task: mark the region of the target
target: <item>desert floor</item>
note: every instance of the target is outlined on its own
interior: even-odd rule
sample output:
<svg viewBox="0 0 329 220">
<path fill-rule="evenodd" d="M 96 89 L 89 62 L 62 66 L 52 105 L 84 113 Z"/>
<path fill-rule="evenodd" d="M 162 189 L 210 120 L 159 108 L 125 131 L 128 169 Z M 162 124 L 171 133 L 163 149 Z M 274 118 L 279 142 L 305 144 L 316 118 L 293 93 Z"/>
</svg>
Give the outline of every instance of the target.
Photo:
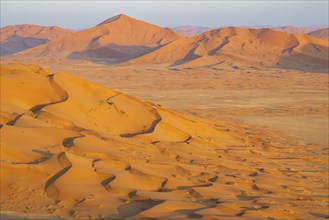
<svg viewBox="0 0 329 220">
<path fill-rule="evenodd" d="M 301 144 L 314 144 L 328 146 L 328 104 L 329 100 L 328 93 L 328 85 L 329 79 L 328 74 L 307 72 L 296 70 L 265 68 L 223 69 L 210 68 L 180 69 L 173 68 L 169 69 L 160 66 L 116 67 L 88 62 L 72 61 L 70 66 L 65 60 L 62 65 L 55 60 L 55 64 L 47 62 L 41 65 L 55 71 L 64 71 L 87 80 L 151 102 L 159 104 L 165 108 L 190 114 L 212 121 L 226 119 L 232 120 L 241 123 L 246 123 L 254 127 L 259 127 L 282 133 L 286 136 L 292 137 Z"/>
<path fill-rule="evenodd" d="M 199 129 L 191 141 L 171 142 L 166 140 L 149 144 L 133 138 L 123 142 L 112 137 L 99 137 L 92 132 L 63 131 L 59 137 L 71 137 L 70 147 L 64 146 L 57 146 L 52 149 L 48 148 L 53 156 L 45 164 L 45 169 L 52 173 L 61 168 L 71 170 L 56 179 L 57 190 L 65 192 L 59 195 L 47 191 L 47 197 L 42 190 L 35 179 L 30 187 L 24 185 L 25 181 L 33 176 L 45 180 L 42 172 L 30 165 L 32 176 L 24 173 L 24 164 L 17 172 L 22 176 L 15 185 L 3 180 L 1 207 L 3 217 L 22 216 L 32 218 L 58 217 L 62 218 L 153 219 L 190 219 L 194 218 L 211 219 L 304 219 L 328 217 L 328 74 L 305 72 L 297 70 L 266 68 L 217 69 L 213 68 L 191 69 L 180 69 L 155 66 L 124 67 L 77 61 L 28 61 L 37 64 L 53 72 L 66 72 L 83 79 L 158 105 L 190 120 L 199 120 L 231 138 L 233 142 L 227 141 L 222 145 L 219 139 L 209 139 Z M 2 128 L 3 139 L 16 132 L 12 127 L 7 125 Z M 28 127 L 30 121 L 25 117 L 21 122 L 17 121 L 17 127 Z M 5 164 L 5 174 L 15 173 L 8 160 Z M 107 140 L 109 144 L 117 143 L 119 147 L 104 148 Z M 153 133 L 148 139 L 167 138 L 163 134 L 153 137 Z M 108 153 L 115 156 L 109 158 L 102 155 Z M 79 190 L 86 190 L 90 192 L 79 194 Z M 43 113 L 41 118 L 47 118 L 47 114 Z M 177 120 L 168 116 L 170 122 Z M 95 172 L 89 170 L 90 163 Z M 87 188 L 91 187 L 98 184 L 98 188 Z M 53 140 L 55 146 L 59 140 Z"/>
</svg>

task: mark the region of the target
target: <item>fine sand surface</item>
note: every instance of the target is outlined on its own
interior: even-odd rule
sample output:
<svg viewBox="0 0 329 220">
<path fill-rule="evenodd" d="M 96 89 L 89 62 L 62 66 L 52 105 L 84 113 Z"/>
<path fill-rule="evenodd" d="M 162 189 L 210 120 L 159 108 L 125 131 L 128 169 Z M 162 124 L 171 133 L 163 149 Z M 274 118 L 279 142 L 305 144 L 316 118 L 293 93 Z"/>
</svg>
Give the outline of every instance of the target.
<svg viewBox="0 0 329 220">
<path fill-rule="evenodd" d="M 206 119 L 211 121 L 225 119 L 233 120 L 237 122 L 247 122 L 253 126 L 269 128 L 295 138 L 302 144 L 319 144 L 323 146 L 328 146 L 328 86 L 329 80 L 327 74 L 315 73 L 293 70 L 255 67 L 235 69 L 229 68 L 222 69 L 210 68 L 175 68 L 169 69 L 153 65 L 144 67 L 115 67 L 79 61 L 75 62 L 69 61 L 45 61 L 42 65 L 55 71 L 64 70 L 84 79 L 98 83 L 136 97 L 155 103 L 160 104 L 164 107 Z"/>
<path fill-rule="evenodd" d="M 48 219 L 53 218 L 102 219 L 312 219 L 328 217 L 328 144 L 324 142 L 325 128 L 323 123 L 328 120 L 327 97 L 328 79 L 326 74 L 291 70 L 258 68 L 240 69 L 171 69 L 154 66 L 135 68 L 106 66 L 83 61 L 58 61 L 49 62 L 39 60 L 49 71 L 35 65 L 13 63 L 1 65 L 1 217 L 8 218 Z M 296 126 L 309 123 L 314 130 L 319 129 L 318 137 L 303 140 L 304 133 L 295 132 L 288 124 Z M 311 130 L 302 129 L 308 136 Z M 285 122 L 280 125 L 279 116 Z"/>
</svg>

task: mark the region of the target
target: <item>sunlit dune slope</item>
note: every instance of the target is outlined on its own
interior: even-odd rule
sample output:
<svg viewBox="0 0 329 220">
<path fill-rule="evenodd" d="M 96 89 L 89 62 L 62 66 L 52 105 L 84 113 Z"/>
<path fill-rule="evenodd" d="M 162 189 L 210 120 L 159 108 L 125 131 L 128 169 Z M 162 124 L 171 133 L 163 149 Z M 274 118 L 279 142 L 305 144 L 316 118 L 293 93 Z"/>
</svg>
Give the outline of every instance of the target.
<svg viewBox="0 0 329 220">
<path fill-rule="evenodd" d="M 322 66 L 326 65 L 328 61 L 328 42 L 302 34 L 292 34 L 266 29 L 250 29 L 231 27 L 206 32 L 192 38 L 180 38 L 154 51 L 126 62 L 126 64 L 164 63 L 173 66 L 189 67 L 202 66 L 211 66 L 232 64 L 241 65 L 260 65 L 269 66 L 284 65 L 291 66 L 301 64 L 310 64 Z"/>
<path fill-rule="evenodd" d="M 170 42 L 180 37 L 180 35 L 170 29 L 161 27 L 128 17 L 128 16 L 121 14 L 108 19 L 94 27 L 80 31 L 74 33 L 58 40 L 20 53 L 14 56 L 17 58 L 59 58 L 82 59 L 107 59 L 108 61 L 125 58 L 137 54 L 144 53 L 152 49 Z"/>
<path fill-rule="evenodd" d="M 1 149 L 2 201 L 6 210 L 22 212 L 22 206 L 30 205 L 32 213 L 53 213 L 61 216 L 86 217 L 88 212 L 93 216 L 108 215 L 114 217 L 132 216 L 165 201 L 161 196 L 153 196 L 148 193 L 190 185 L 212 185 L 210 179 L 217 175 L 210 173 L 206 175 L 201 171 L 195 171 L 191 174 L 177 163 L 195 160 L 203 160 L 214 151 L 216 146 L 242 145 L 239 139 L 225 132 L 221 132 L 204 123 L 183 118 L 154 105 L 97 85 L 81 80 L 66 73 L 51 73 L 37 66 L 18 64 L 9 64 L 1 66 Z M 174 178 L 177 174 L 182 175 L 200 175 L 204 183 L 184 178 Z M 94 211 L 80 207 L 78 211 L 69 211 L 80 203 L 88 204 Z M 127 200 L 131 202 L 127 207 L 132 210 L 124 213 L 116 207 L 125 206 Z M 18 193 L 21 199 L 28 195 L 28 199 L 15 202 L 15 198 L 11 197 L 12 193 Z M 197 148 L 190 152 L 189 148 Z M 170 145 L 172 149 L 165 148 Z"/>
<path fill-rule="evenodd" d="M 235 132 L 220 124 L 212 125 L 187 115 L 179 115 L 158 106 L 80 79 L 63 72 L 53 73 L 38 66 L 15 63 L 1 65 L 1 198 L 1 218 L 36 219 L 67 218 L 84 219 L 188 219 L 196 218 L 213 219 L 267 218 L 278 219 L 294 219 L 326 217 L 325 207 L 328 201 L 324 196 L 326 192 L 327 172 L 323 170 L 327 155 L 322 151 L 326 149 L 314 148 L 311 152 L 308 148 L 300 147 L 275 146 L 268 139 L 255 136 L 253 140 L 246 138 L 252 134 Z M 309 162 L 318 172 L 306 172 Z"/>
<path fill-rule="evenodd" d="M 198 129 L 198 123 L 184 119 L 164 110 L 158 106 L 134 98 L 126 95 L 82 80 L 65 73 L 60 73 L 52 74 L 43 69 L 36 66 L 27 66 L 20 64 L 10 64 L 2 67 L 1 75 L 2 79 L 1 96 L 1 104 L 2 108 L 1 121 L 5 124 L 12 124 L 21 123 L 21 118 L 27 121 L 26 127 L 35 122 L 39 124 L 41 121 L 34 118 L 54 118 L 54 121 L 49 120 L 41 120 L 45 123 L 45 127 L 51 127 L 54 122 L 56 127 L 75 128 L 87 128 L 93 130 L 123 137 L 144 136 L 149 138 L 153 141 L 157 141 L 157 138 L 153 140 L 151 133 L 161 138 L 161 133 L 166 132 L 162 139 L 170 138 L 171 134 L 179 139 L 176 141 L 183 141 L 192 135 L 206 133 L 211 135 L 213 131 L 218 136 L 218 132 L 205 129 L 204 127 Z M 29 92 L 21 92 L 25 90 Z"/>
</svg>

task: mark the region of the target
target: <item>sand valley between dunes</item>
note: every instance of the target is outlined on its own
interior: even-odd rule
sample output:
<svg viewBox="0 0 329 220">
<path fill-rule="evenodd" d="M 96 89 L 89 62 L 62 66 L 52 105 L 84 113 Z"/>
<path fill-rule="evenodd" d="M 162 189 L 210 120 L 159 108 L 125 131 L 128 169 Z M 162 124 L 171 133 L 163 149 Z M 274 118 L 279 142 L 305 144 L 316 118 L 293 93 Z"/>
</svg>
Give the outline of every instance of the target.
<svg viewBox="0 0 329 220">
<path fill-rule="evenodd" d="M 328 217 L 328 121 L 328 74 L 279 69 L 228 69 L 224 70 L 210 69 L 171 69 L 154 66 L 134 68 L 113 67 L 85 61 L 59 61 L 55 62 L 37 61 L 41 66 L 19 63 L 1 64 L 1 218 L 55 219 L 59 218 L 94 219 L 312 219 Z"/>
<path fill-rule="evenodd" d="M 71 219 L 140 220 L 144 219 L 177 220 L 195 219 L 210 220 L 254 219 L 258 220 L 315 219 L 329 218 L 329 156 L 328 131 L 329 77 L 328 70 L 329 54 L 328 27 L 309 30 L 290 27 L 249 28 L 232 26 L 212 29 L 192 29 L 187 38 L 185 27 L 179 32 L 120 14 L 81 30 L 69 30 L 54 26 L 24 25 L 12 25 L 0 28 L 1 84 L 0 128 L 1 142 L 1 188 L 0 209 L 1 219 Z M 81 22 L 92 17 L 87 15 Z"/>
</svg>

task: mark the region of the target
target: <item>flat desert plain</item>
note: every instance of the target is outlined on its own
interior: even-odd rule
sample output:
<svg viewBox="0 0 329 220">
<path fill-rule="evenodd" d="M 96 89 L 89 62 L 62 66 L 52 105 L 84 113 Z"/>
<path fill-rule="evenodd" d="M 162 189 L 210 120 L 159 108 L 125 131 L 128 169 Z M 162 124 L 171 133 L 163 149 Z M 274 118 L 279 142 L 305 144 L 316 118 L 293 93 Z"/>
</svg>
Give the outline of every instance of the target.
<svg viewBox="0 0 329 220">
<path fill-rule="evenodd" d="M 320 219 L 329 218 L 328 207 L 328 166 L 328 41 L 301 34 L 291 34 L 269 30 L 246 29 L 230 27 L 207 32 L 191 38 L 185 38 L 173 31 L 130 18 L 124 15 L 117 15 L 89 29 L 66 34 L 62 37 L 29 49 L 14 48 L 22 52 L 1 58 L 1 219 L 240 219 Z"/>
</svg>

